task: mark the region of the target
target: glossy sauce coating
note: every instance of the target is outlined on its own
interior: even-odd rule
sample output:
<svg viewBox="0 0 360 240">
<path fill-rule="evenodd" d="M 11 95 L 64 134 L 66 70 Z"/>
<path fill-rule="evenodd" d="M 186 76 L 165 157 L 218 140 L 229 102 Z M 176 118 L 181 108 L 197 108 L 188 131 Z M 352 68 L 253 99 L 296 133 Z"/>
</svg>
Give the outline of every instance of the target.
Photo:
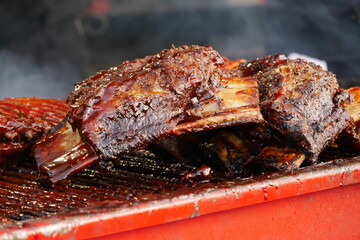
<svg viewBox="0 0 360 240">
<path fill-rule="evenodd" d="M 12 166 L 17 162 L 16 160 L 24 155 L 28 154 L 30 147 L 42 136 L 51 130 L 55 126 L 61 122 L 67 113 L 68 107 L 64 100 L 31 98 L 8 98 L 0 100 L 0 168 Z"/>
<path fill-rule="evenodd" d="M 219 84 L 219 65 L 223 64 L 223 60 L 218 53 L 210 47 L 189 46 L 164 50 L 159 54 L 130 62 L 126 62 L 119 66 L 108 70 L 86 80 L 79 84 L 69 96 L 67 101 L 70 105 L 69 120 L 73 127 L 77 129 L 84 140 L 90 144 L 101 157 L 113 158 L 140 146 L 164 137 L 169 134 L 177 123 L 187 118 L 197 118 L 196 114 L 186 110 L 194 108 L 194 104 L 198 104 L 206 100 L 214 97 L 214 92 Z"/>
</svg>

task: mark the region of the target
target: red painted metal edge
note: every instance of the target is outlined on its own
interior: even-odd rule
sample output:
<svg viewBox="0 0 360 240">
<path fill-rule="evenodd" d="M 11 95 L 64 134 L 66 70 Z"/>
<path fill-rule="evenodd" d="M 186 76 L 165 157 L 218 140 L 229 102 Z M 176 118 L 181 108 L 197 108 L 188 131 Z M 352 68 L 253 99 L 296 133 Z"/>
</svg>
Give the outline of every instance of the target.
<svg viewBox="0 0 360 240">
<path fill-rule="evenodd" d="M 224 239 L 228 240 L 232 239 L 236 240 L 240 239 L 253 240 L 274 239 L 278 240 L 321 239 L 327 240 L 332 239 L 341 240 L 360 239 L 360 207 L 359 203 L 360 195 L 360 183 L 339 188 L 335 188 L 268 202 L 204 215 L 199 217 L 186 219 L 180 221 L 143 228 L 97 238 L 95 240 L 101 240 L 120 239 L 125 240 L 140 239 L 144 240 L 163 239 L 172 240 L 187 239 Z"/>
<path fill-rule="evenodd" d="M 132 206 L 120 206 L 110 202 L 104 203 L 104 209 L 100 212 L 96 210 L 92 214 L 88 214 L 89 210 L 84 214 L 79 213 L 73 216 L 66 216 L 56 215 L 52 217 L 25 222 L 20 226 L 16 226 L 0 229 L 0 239 L 66 239 L 70 238 L 79 239 L 102 237 L 109 235 L 131 233 L 128 231 L 138 232 L 153 226 L 157 228 L 163 226 L 164 233 L 169 223 L 182 225 L 184 221 L 195 221 L 190 218 L 201 219 L 231 211 L 242 211 L 250 207 L 256 207 L 267 205 L 258 203 L 278 204 L 276 200 L 285 201 L 286 204 L 292 204 L 309 195 L 319 195 L 321 203 L 321 192 L 333 190 L 349 196 L 359 189 L 360 179 L 360 156 L 346 161 L 335 161 L 303 169 L 293 174 L 283 175 L 274 174 L 251 179 L 223 183 L 199 188 L 195 188 L 172 197 L 167 196 L 157 201 L 150 201 Z M 331 198 L 335 200 L 328 206 L 336 211 L 337 206 L 354 206 L 354 214 L 360 215 L 359 208 L 355 208 L 353 198 L 349 197 L 344 201 L 339 198 Z M 306 214 L 311 215 L 311 211 L 304 211 L 304 215 L 300 218 L 306 220 Z M 311 221 L 316 218 L 309 217 L 308 225 L 319 224 Z M 313 214 L 320 214 L 314 207 Z M 323 198 L 325 206 L 328 198 Z M 248 219 L 249 222 L 253 222 L 257 219 Z M 303 215 L 300 210 L 297 214 Z M 218 230 L 224 229 L 222 225 Z M 264 216 L 259 211 L 259 216 Z"/>
</svg>

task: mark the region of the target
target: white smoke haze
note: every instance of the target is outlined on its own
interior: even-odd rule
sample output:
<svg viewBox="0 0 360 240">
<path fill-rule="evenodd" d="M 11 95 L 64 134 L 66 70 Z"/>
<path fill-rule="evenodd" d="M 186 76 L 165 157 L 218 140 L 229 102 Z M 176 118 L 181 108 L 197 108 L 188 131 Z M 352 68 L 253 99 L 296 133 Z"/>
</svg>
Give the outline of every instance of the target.
<svg viewBox="0 0 360 240">
<path fill-rule="evenodd" d="M 0 53 L 0 98 L 11 97 L 29 97 L 52 98 L 65 98 L 74 86 L 71 82 L 75 83 L 81 80 L 81 78 L 77 73 L 73 66 L 65 61 L 55 61 L 44 63 L 38 63 L 30 56 L 23 56 L 3 49 Z"/>
<path fill-rule="evenodd" d="M 50 98 L 65 98 L 73 88 L 74 84 L 97 71 L 121 64 L 124 60 L 131 60 L 158 53 L 161 49 L 187 44 L 210 45 L 222 55 L 231 59 L 238 58 L 251 59 L 262 56 L 281 53 L 287 55 L 293 52 L 326 61 L 328 69 L 336 74 L 344 88 L 360 84 L 360 0 L 313 0 L 309 1 L 283 0 L 166 0 L 103 0 L 110 4 L 110 10 L 100 15 L 92 14 L 86 11 L 88 5 L 92 0 L 63 1 L 53 0 L 35 0 L 29 1 L 13 0 L 0 2 L 0 98 L 11 97 L 32 96 Z"/>
</svg>

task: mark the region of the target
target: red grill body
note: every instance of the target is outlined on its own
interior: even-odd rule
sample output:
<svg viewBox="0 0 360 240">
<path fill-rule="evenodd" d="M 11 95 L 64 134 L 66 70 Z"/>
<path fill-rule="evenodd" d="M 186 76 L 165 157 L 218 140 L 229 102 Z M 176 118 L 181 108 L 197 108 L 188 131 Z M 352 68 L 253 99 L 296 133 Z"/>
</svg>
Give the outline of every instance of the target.
<svg viewBox="0 0 360 240">
<path fill-rule="evenodd" d="M 146 200 L 146 197 L 131 206 L 122 204 L 116 201 L 104 201 L 94 206 L 81 209 L 73 213 L 63 213 L 44 218 L 39 218 L 2 226 L 0 230 L 0 239 L 152 239 L 333 239 L 360 239 L 360 156 L 345 160 L 337 160 L 301 169 L 295 173 L 265 175 L 247 179 L 204 184 L 193 188 L 186 188 L 163 195 L 159 195 L 157 199 Z"/>
</svg>

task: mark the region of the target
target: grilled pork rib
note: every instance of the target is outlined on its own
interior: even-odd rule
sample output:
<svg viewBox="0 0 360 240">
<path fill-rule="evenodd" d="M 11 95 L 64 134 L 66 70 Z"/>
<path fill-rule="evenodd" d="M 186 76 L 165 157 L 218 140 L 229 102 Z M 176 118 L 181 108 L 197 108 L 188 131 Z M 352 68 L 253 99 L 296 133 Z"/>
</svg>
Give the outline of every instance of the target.
<svg viewBox="0 0 360 240">
<path fill-rule="evenodd" d="M 303 60 L 288 60 L 284 55 L 274 55 L 242 63 L 239 67 L 243 76 L 250 76 L 258 80 L 260 99 L 260 107 L 266 123 L 237 126 L 227 130 L 232 132 L 226 134 L 222 132 L 208 142 L 202 143 L 211 160 L 233 173 L 240 173 L 246 170 L 246 166 L 252 167 L 256 165 L 257 170 L 261 169 L 266 170 L 291 171 L 299 167 L 306 158 L 310 164 L 316 162 L 319 154 L 329 142 L 340 136 L 342 145 L 352 149 L 360 149 L 358 129 L 352 125 L 352 120 L 346 110 L 358 121 L 357 101 L 353 102 L 344 108 L 350 99 L 348 92 L 340 89 L 334 75 L 323 70 L 318 66 Z M 350 89 L 349 91 L 356 96 L 356 89 Z M 344 133 L 339 135 L 344 129 Z"/>
<path fill-rule="evenodd" d="M 0 162 L 1 168 L 15 164 L 15 160 L 20 157 L 29 152 L 30 147 L 43 135 L 51 130 L 55 126 L 61 122 L 65 116 L 68 108 L 64 100 L 29 98 L 10 98 L 0 100 Z"/>
<path fill-rule="evenodd" d="M 219 66 L 223 64 L 223 60 L 218 53 L 210 47 L 190 46 L 162 50 L 160 54 L 131 62 L 126 62 L 120 66 L 101 73 L 84 81 L 69 95 L 68 100 L 70 105 L 69 120 L 72 126 L 77 129 L 84 140 L 90 144 L 101 157 L 114 158 L 150 142 L 156 141 L 172 133 L 176 125 L 181 122 L 195 120 L 222 113 L 222 97 L 215 94 L 221 86 L 221 73 Z M 240 119 L 232 118 L 228 120 L 228 125 L 246 121 L 260 121 L 261 116 L 256 108 L 257 104 L 256 93 L 250 93 L 252 102 L 234 106 L 234 111 L 242 107 L 255 106 L 255 113 L 248 119 Z M 252 87 L 256 86 L 256 82 L 252 82 Z"/>
<path fill-rule="evenodd" d="M 288 171 L 299 167 L 306 157 L 312 163 L 316 161 L 319 154 L 330 140 L 334 139 L 340 132 L 348 126 L 351 120 L 343 105 L 349 101 L 349 93 L 340 89 L 334 75 L 323 70 L 318 66 L 303 60 L 288 60 L 282 54 L 260 58 L 248 62 L 223 60 L 217 52 L 208 47 L 185 46 L 162 51 L 157 55 L 125 63 L 108 71 L 102 72 L 80 83 L 69 96 L 70 111 L 62 128 L 46 137 L 33 148 L 34 155 L 42 171 L 43 178 L 50 180 L 51 185 L 82 169 L 99 158 L 110 159 L 118 158 L 150 143 L 156 143 L 165 148 L 179 161 L 186 162 L 188 157 L 182 155 L 180 139 L 161 140 L 166 137 L 237 125 L 244 123 L 253 123 L 251 129 L 228 129 L 207 142 L 195 141 L 206 149 L 230 172 L 237 173 L 253 159 L 258 163 L 280 170 Z M 61 139 L 77 139 L 60 145 Z M 268 155 L 274 160 L 269 162 L 264 160 Z M 261 134 L 252 134 L 257 129 L 261 129 Z M 260 110 L 266 120 L 264 124 Z M 285 150 L 291 148 L 297 150 Z"/>
<path fill-rule="evenodd" d="M 87 79 L 78 85 L 68 98 L 69 108 L 68 121 L 76 132 L 66 131 L 66 123 L 63 129 L 51 135 L 36 145 L 34 149 L 34 155 L 42 170 L 44 176 L 50 179 L 54 183 L 86 166 L 82 164 L 78 169 L 65 168 L 72 160 L 72 154 L 67 154 L 65 150 L 75 148 L 84 143 L 89 144 L 99 157 L 107 159 L 115 158 L 151 143 L 156 142 L 170 135 L 207 130 L 249 122 L 259 122 L 263 120 L 259 109 L 257 81 L 251 77 L 242 78 L 237 70 L 222 70 L 223 60 L 218 53 L 210 47 L 190 46 L 184 46 L 163 51 L 159 54 L 130 62 L 126 62 L 121 65 Z M 80 136 L 82 142 L 71 145 L 62 146 L 51 139 L 57 139 L 57 134 L 62 135 L 67 134 Z M 59 173 L 56 169 L 60 171 L 67 169 L 67 173 Z M 60 138 L 69 138 L 64 135 Z"/>
<path fill-rule="evenodd" d="M 340 89 L 334 75 L 323 70 L 318 66 L 303 60 L 289 60 L 281 54 L 248 61 L 241 59 L 231 61 L 222 57 L 210 47 L 184 46 L 163 51 L 159 54 L 128 62 L 100 73 L 83 81 L 70 94 L 67 100 L 70 108 L 65 117 L 68 106 L 62 101 L 19 98 L 0 102 L 0 162 L 14 158 L 27 151 L 32 144 L 56 125 L 52 132 L 42 138 L 32 149 L 44 183 L 52 186 L 100 159 L 113 162 L 102 162 L 103 166 L 122 165 L 136 169 L 143 164 L 137 154 L 150 150 L 157 154 L 153 162 L 169 157 L 185 165 L 189 163 L 195 166 L 206 164 L 215 169 L 224 170 L 231 174 L 246 176 L 252 167 L 261 170 L 291 171 L 297 169 L 306 158 L 311 163 L 316 162 L 318 155 L 329 142 L 338 136 L 351 140 L 351 146 L 360 146 L 358 129 L 353 124 L 352 116 L 358 122 L 357 102 L 349 103 L 349 93 Z M 202 175 L 209 177 L 210 167 L 201 167 L 186 175 L 184 179 Z"/>
</svg>

